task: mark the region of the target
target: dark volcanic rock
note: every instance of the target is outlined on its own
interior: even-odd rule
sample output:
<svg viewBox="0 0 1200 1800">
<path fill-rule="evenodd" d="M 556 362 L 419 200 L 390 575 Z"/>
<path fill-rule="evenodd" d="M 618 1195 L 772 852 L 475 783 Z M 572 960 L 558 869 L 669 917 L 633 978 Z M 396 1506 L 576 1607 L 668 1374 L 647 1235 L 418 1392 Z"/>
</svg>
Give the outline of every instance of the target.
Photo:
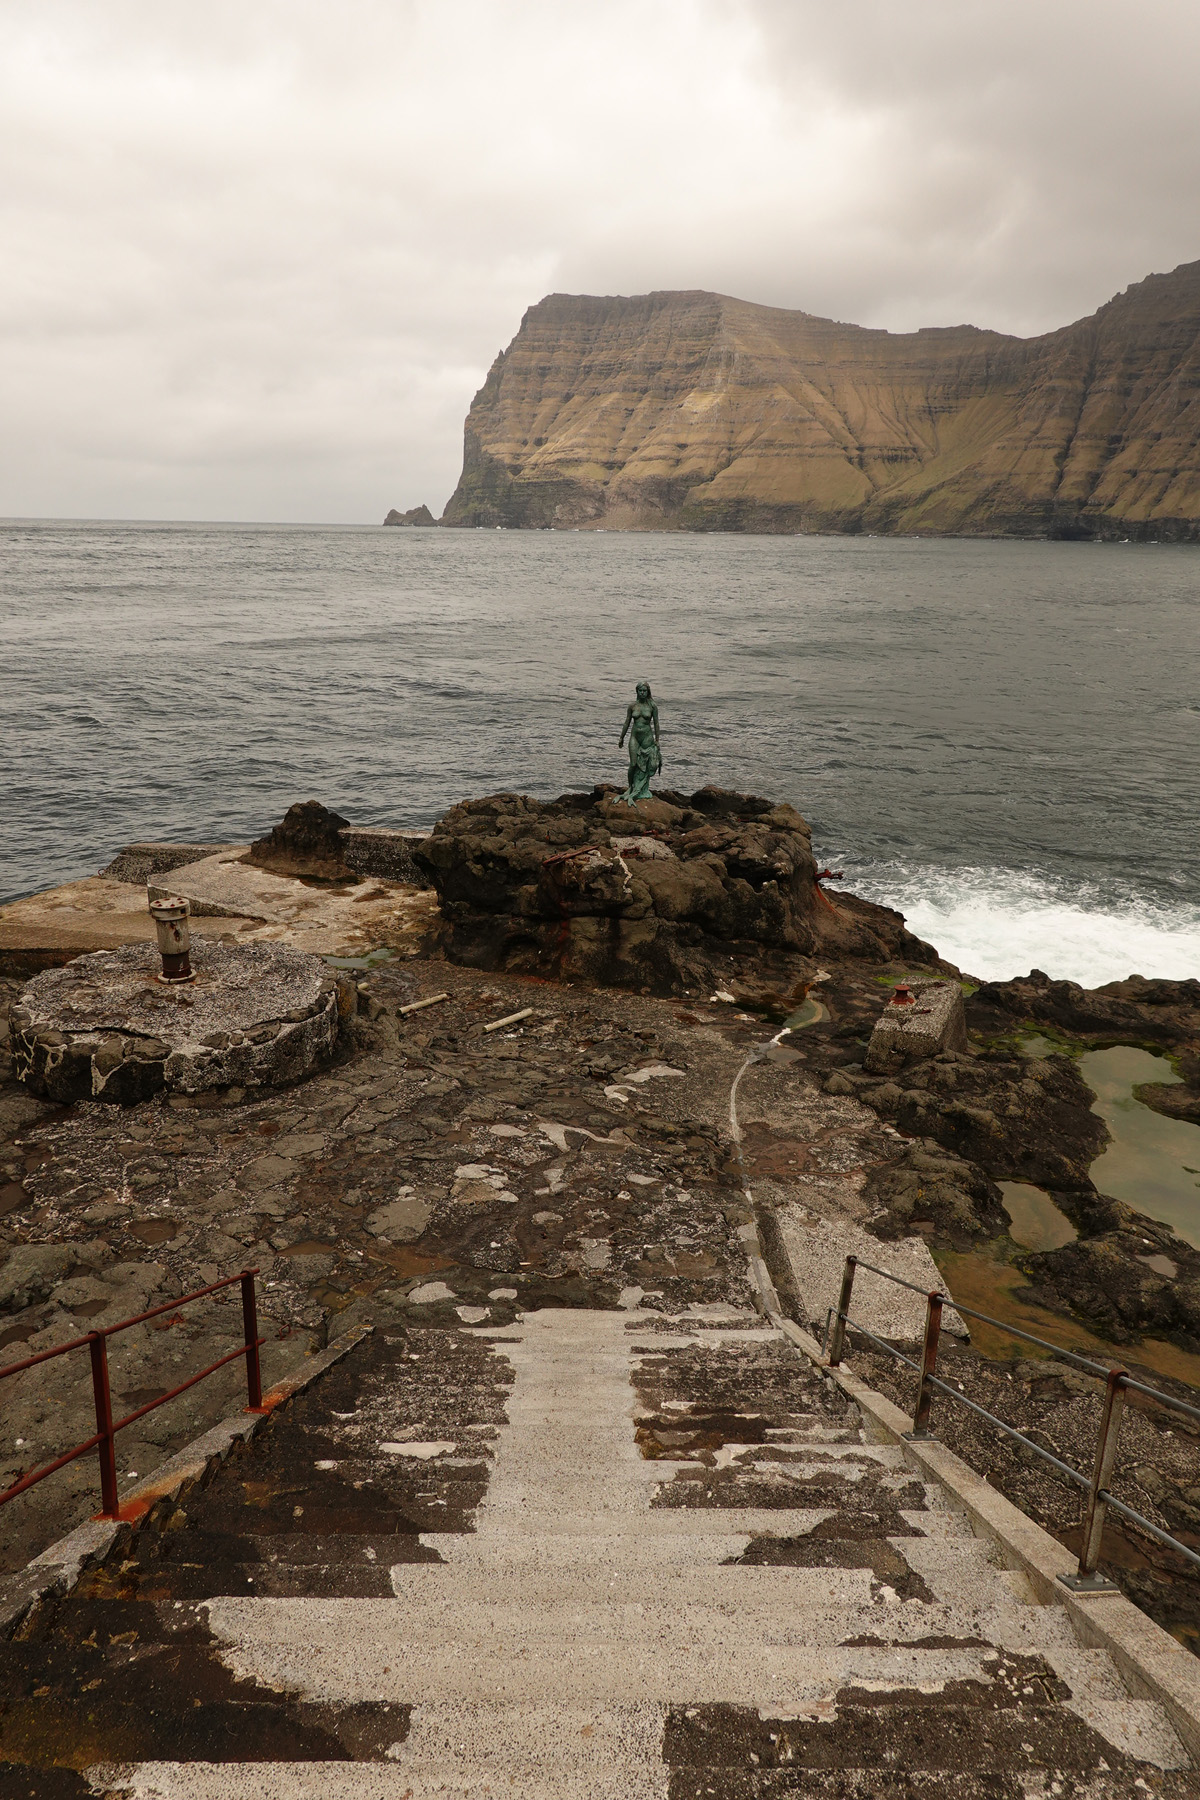
<svg viewBox="0 0 1200 1800">
<path fill-rule="evenodd" d="M 1145 1084 L 1137 1095 L 1146 1105 L 1168 1116 L 1200 1122 L 1200 980 L 1150 979 L 1135 975 L 1090 991 L 1073 982 L 1055 981 L 1036 969 L 1026 978 L 982 985 L 967 1002 L 968 1025 L 982 1037 L 1011 1038 L 1021 1026 L 1040 1026 L 1089 1045 L 1132 1044 L 1170 1052 L 1183 1084 Z"/>
<path fill-rule="evenodd" d="M 1129 1342 L 1143 1335 L 1170 1340 L 1193 1352 L 1200 1341 L 1200 1252 L 1117 1203 L 1112 1203 L 1130 1223 L 1125 1228 L 1024 1257 L 1020 1264 L 1033 1282 L 1029 1297 L 1057 1311 L 1073 1311 L 1114 1342 Z"/>
<path fill-rule="evenodd" d="M 402 513 L 395 509 L 390 509 L 383 523 L 387 526 L 415 526 L 419 527 L 436 525 L 436 521 L 427 505 L 423 504 Z"/>
<path fill-rule="evenodd" d="M 994 1238 L 1006 1230 L 1008 1222 L 999 1188 L 977 1166 L 945 1152 L 932 1142 L 911 1145 L 896 1161 L 879 1164 L 868 1174 L 864 1196 L 880 1209 L 869 1216 L 870 1231 L 885 1239 L 905 1238 L 921 1227 L 932 1227 L 937 1237 L 959 1248 L 967 1248 L 973 1240 Z"/>
<path fill-rule="evenodd" d="M 292 805 L 284 818 L 268 835 L 252 844 L 245 860 L 272 873 L 326 880 L 356 880 L 354 872 L 344 860 L 340 833 L 350 822 L 314 800 Z"/>
<path fill-rule="evenodd" d="M 958 1157 L 977 1163 L 993 1179 L 1025 1180 L 1052 1189 L 1090 1188 L 1089 1166 L 1104 1147 L 1108 1135 L 1102 1120 L 1091 1110 L 1093 1095 L 1070 1058 L 1014 1059 L 946 1053 L 885 1080 L 839 1070 L 830 1080 L 837 1092 L 851 1091 L 910 1136 L 934 1140 Z"/>
<path fill-rule="evenodd" d="M 569 794 L 549 803 L 505 793 L 454 807 L 413 854 L 439 891 L 450 958 L 478 967 L 594 981 L 662 993 L 697 990 L 727 981 L 749 969 L 795 983 L 798 959 L 821 954 L 936 961 L 934 953 L 905 931 L 902 916 L 862 901 L 828 899 L 817 883 L 808 825 L 791 806 L 709 787 L 687 796 L 668 791 L 632 808 L 621 803 L 613 787 L 599 786 L 589 794 Z"/>
<path fill-rule="evenodd" d="M 981 985 L 971 998 L 968 1009 L 969 1020 L 978 1030 L 1009 1031 L 1018 1021 L 1035 1021 L 1077 1035 L 1114 1040 L 1175 1045 L 1200 1037 L 1200 981 L 1151 980 L 1137 975 L 1090 991 L 1071 981 L 1055 981 L 1036 969 L 1027 977 Z"/>
</svg>

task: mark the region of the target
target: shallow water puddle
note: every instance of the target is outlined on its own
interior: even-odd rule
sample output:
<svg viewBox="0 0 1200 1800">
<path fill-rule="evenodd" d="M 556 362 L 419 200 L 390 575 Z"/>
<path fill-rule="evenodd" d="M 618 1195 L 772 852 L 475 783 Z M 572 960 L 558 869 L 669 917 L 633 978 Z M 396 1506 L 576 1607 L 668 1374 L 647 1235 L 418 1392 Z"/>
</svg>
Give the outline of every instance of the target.
<svg viewBox="0 0 1200 1800">
<path fill-rule="evenodd" d="M 1200 1126 L 1160 1115 L 1135 1097 L 1132 1089 L 1146 1083 L 1175 1084 L 1180 1080 L 1165 1057 L 1131 1046 L 1120 1046 L 1084 1054 L 1078 1061 L 1081 1073 L 1098 1098 L 1091 1109 L 1105 1121 L 1113 1141 L 1090 1166 L 1090 1175 L 1097 1189 L 1170 1226 L 1180 1237 L 1200 1248 Z"/>
<path fill-rule="evenodd" d="M 1089 1330 L 1082 1322 L 1045 1310 L 1023 1296 L 1028 1277 L 1017 1267 L 979 1252 L 962 1253 L 937 1250 L 934 1257 L 947 1289 L 955 1301 L 1034 1334 L 1062 1348 L 1103 1360 L 1124 1363 L 1200 1387 L 1200 1357 L 1165 1341 L 1146 1338 L 1137 1344 L 1115 1345 Z M 1036 1358 L 1050 1354 L 1015 1339 L 1001 1329 L 972 1318 L 967 1320 L 973 1348 L 987 1359 L 1004 1361 L 1016 1355 Z"/>
<path fill-rule="evenodd" d="M 1014 1242 L 1029 1250 L 1042 1251 L 1056 1249 L 1076 1240 L 1078 1234 L 1071 1222 L 1044 1190 L 1025 1182 L 1001 1181 L 999 1185 L 1010 1222 L 1009 1235 Z"/>
</svg>

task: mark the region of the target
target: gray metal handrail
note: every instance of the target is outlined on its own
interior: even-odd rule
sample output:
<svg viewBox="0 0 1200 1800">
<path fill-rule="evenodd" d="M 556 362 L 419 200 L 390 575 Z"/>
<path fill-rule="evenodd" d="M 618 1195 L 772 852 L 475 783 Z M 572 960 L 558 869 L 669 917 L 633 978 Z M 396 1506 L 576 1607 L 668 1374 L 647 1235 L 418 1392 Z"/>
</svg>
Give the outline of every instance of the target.
<svg viewBox="0 0 1200 1800">
<path fill-rule="evenodd" d="M 1110 1488 L 1126 1391 L 1135 1391 L 1200 1421 L 1200 1409 L 1137 1381 L 1122 1367 L 1102 1365 L 988 1315 L 957 1303 L 941 1290 L 927 1290 L 851 1254 L 846 1258 L 837 1308 L 826 1316 L 827 1365 L 835 1369 L 842 1362 L 848 1325 L 889 1356 L 917 1372 L 919 1379 L 911 1433 L 904 1434 L 912 1440 L 930 1440 L 929 1419 L 934 1391 L 967 1407 L 1055 1469 L 1087 1494 L 1077 1573 L 1058 1577 L 1070 1589 L 1087 1593 L 1118 1592 L 1115 1585 L 1097 1573 L 1105 1516 L 1109 1507 L 1200 1569 L 1200 1555 L 1111 1493 Z M 1104 1403 L 1093 1468 L 1090 1478 L 936 1376 L 936 1365 L 943 1307 L 949 1303 L 961 1316 L 979 1320 L 1087 1370 L 1105 1381 Z M 919 1364 L 854 1319 L 849 1314 L 856 1273 L 860 1267 L 926 1298 L 927 1308 L 922 1357 Z"/>
</svg>

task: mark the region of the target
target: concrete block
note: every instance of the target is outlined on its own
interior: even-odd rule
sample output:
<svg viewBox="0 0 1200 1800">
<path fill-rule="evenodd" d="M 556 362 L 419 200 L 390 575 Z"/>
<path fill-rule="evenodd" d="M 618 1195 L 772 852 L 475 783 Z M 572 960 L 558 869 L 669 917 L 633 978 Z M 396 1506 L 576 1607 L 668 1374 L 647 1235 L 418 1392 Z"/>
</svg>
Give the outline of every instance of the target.
<svg viewBox="0 0 1200 1800">
<path fill-rule="evenodd" d="M 962 990 L 957 981 L 948 979 L 916 983 L 898 989 L 874 1027 L 865 1061 L 865 1068 L 874 1073 L 887 1073 L 947 1050 L 966 1050 L 967 1040 Z M 913 997 L 907 1002 L 901 997 L 907 993 Z"/>
</svg>

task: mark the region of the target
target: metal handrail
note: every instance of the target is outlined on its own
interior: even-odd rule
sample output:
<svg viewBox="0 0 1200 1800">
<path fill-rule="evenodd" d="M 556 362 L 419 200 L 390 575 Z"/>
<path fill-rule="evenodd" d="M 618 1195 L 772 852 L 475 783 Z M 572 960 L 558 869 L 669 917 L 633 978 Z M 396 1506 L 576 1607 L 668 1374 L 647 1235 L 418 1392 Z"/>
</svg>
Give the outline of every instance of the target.
<svg viewBox="0 0 1200 1800">
<path fill-rule="evenodd" d="M 838 1304 L 827 1316 L 828 1367 L 837 1368 L 843 1358 L 847 1326 L 919 1375 L 919 1384 L 910 1439 L 930 1440 L 929 1415 L 935 1390 L 988 1421 L 1083 1490 L 1087 1496 L 1077 1573 L 1058 1577 L 1075 1591 L 1095 1593 L 1120 1591 L 1097 1572 L 1105 1515 L 1109 1507 L 1199 1568 L 1200 1555 L 1110 1492 L 1125 1393 L 1132 1390 L 1198 1420 L 1200 1409 L 1133 1379 L 1123 1367 L 1101 1365 L 994 1317 L 960 1305 L 940 1290 L 927 1290 L 851 1254 L 846 1258 Z M 1089 1478 L 938 1377 L 936 1367 L 942 1309 L 948 1303 L 962 1316 L 979 1320 L 1020 1339 L 1033 1343 L 1105 1380 L 1105 1399 L 1092 1474 Z M 856 1272 L 861 1267 L 901 1287 L 925 1295 L 927 1307 L 922 1359 L 919 1364 L 849 1316 Z"/>
<path fill-rule="evenodd" d="M 119 1519 L 114 1439 L 117 1432 L 191 1388 L 218 1369 L 239 1358 L 246 1357 L 248 1412 L 266 1412 L 262 1398 L 260 1349 L 266 1340 L 258 1335 L 255 1283 L 257 1268 L 225 1278 L 199 1290 L 17 1362 L 0 1367 L 0 1381 L 86 1345 L 90 1350 L 96 1433 L 51 1462 L 25 1474 L 0 1494 L 0 1507 L 95 1447 L 99 1454 L 103 1518 Z M 106 1339 L 122 1331 L 236 1284 L 241 1284 L 244 1343 L 182 1383 L 114 1422 L 112 1415 Z"/>
</svg>

